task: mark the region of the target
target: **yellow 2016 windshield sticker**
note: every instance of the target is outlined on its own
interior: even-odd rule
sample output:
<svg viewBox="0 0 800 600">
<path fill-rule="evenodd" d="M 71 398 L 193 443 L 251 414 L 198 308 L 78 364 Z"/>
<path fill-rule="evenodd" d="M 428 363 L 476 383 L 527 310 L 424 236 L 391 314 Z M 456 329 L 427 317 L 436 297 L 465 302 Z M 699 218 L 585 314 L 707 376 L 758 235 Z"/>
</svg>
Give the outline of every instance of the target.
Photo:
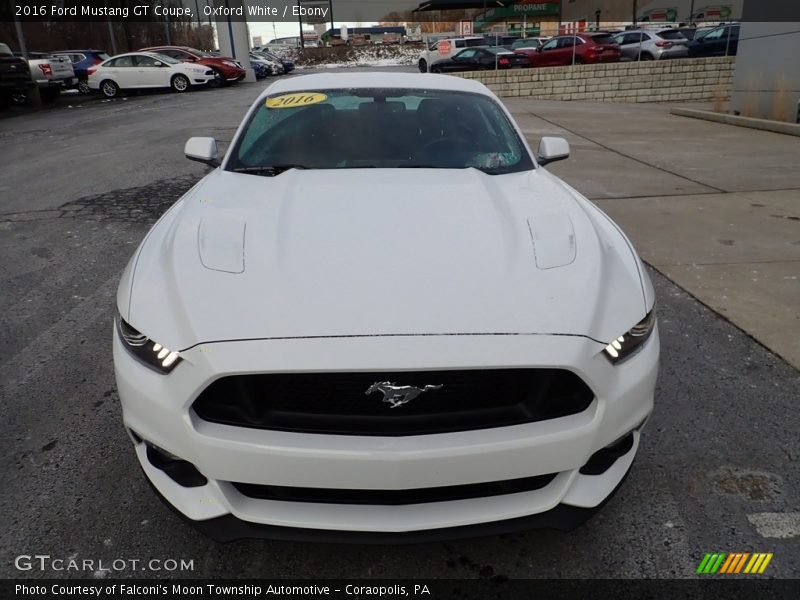
<svg viewBox="0 0 800 600">
<path fill-rule="evenodd" d="M 266 108 L 291 108 L 307 106 L 323 102 L 327 99 L 326 95 L 321 93 L 305 92 L 300 93 L 294 93 L 268 98 L 266 101 Z"/>
</svg>

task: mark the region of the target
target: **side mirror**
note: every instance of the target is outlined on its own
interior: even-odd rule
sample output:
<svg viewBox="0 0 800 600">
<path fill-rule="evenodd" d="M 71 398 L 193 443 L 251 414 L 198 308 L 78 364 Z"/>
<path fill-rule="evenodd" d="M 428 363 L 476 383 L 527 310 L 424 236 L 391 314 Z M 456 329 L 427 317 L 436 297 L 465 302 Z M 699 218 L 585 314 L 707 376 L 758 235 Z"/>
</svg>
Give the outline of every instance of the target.
<svg viewBox="0 0 800 600">
<path fill-rule="evenodd" d="M 539 145 L 537 161 L 541 167 L 550 163 L 568 158 L 570 154 L 570 149 L 569 144 L 564 138 L 556 137 L 542 137 Z"/>
<path fill-rule="evenodd" d="M 213 167 L 219 166 L 218 153 L 216 141 L 213 137 L 193 137 L 186 141 L 184 149 L 185 156 L 190 160 L 201 162 Z"/>
</svg>

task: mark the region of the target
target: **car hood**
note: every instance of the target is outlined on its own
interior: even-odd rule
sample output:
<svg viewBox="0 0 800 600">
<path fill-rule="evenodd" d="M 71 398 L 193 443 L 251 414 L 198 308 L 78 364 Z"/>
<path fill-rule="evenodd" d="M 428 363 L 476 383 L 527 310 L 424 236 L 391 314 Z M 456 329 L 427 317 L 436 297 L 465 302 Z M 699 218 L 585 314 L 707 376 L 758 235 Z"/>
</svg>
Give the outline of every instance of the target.
<svg viewBox="0 0 800 600">
<path fill-rule="evenodd" d="M 168 347 L 185 349 L 198 343 L 238 339 L 429 334 L 555 334 L 585 336 L 603 343 L 625 332 L 645 315 L 641 266 L 623 235 L 591 204 L 543 169 L 491 177 L 475 169 L 455 170 L 415 169 L 291 170 L 272 178 L 215 170 L 172 207 L 145 239 L 123 278 L 117 303 L 132 325 Z"/>
<path fill-rule="evenodd" d="M 224 61 L 233 62 L 240 62 L 239 60 L 231 57 L 221 56 L 203 56 L 196 62 L 204 62 L 212 64 L 216 64 L 221 63 Z"/>
</svg>

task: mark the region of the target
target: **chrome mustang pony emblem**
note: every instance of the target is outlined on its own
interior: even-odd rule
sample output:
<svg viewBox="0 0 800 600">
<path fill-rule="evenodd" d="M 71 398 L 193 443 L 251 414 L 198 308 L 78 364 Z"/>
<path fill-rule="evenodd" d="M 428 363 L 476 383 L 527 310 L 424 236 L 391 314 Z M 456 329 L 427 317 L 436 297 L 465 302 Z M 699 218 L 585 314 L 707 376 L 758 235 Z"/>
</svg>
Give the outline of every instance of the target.
<svg viewBox="0 0 800 600">
<path fill-rule="evenodd" d="M 382 401 L 390 404 L 390 408 L 396 408 L 405 404 L 416 398 L 421 394 L 427 391 L 442 389 L 443 385 L 427 385 L 423 388 L 419 388 L 414 386 L 399 386 L 392 382 L 385 381 L 383 382 L 376 382 L 369 387 L 365 394 L 368 395 L 376 391 L 382 392 L 384 396 Z"/>
</svg>

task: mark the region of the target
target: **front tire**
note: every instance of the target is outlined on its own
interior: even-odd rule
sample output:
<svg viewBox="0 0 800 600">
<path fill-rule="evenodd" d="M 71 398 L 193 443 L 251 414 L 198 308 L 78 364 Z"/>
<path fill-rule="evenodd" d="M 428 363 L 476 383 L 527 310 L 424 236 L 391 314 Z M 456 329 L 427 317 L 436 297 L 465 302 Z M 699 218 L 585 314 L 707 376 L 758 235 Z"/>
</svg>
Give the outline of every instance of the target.
<svg viewBox="0 0 800 600">
<path fill-rule="evenodd" d="M 215 68 L 212 68 L 214 75 L 214 79 L 208 82 L 208 86 L 214 88 L 218 88 L 223 86 L 227 83 L 225 78 L 221 71 Z"/>
<path fill-rule="evenodd" d="M 111 99 L 116 98 L 119 94 L 120 88 L 114 81 L 110 80 L 104 80 L 100 85 L 100 90 L 104 97 Z"/>
<path fill-rule="evenodd" d="M 173 76 L 170 83 L 172 90 L 178 93 L 183 93 L 187 91 L 191 85 L 189 80 L 187 76 L 180 74 L 178 74 Z"/>
<path fill-rule="evenodd" d="M 420 59 L 418 63 L 418 67 L 420 72 L 422 73 L 426 73 L 428 71 L 428 67 L 427 62 L 425 59 Z"/>
</svg>

